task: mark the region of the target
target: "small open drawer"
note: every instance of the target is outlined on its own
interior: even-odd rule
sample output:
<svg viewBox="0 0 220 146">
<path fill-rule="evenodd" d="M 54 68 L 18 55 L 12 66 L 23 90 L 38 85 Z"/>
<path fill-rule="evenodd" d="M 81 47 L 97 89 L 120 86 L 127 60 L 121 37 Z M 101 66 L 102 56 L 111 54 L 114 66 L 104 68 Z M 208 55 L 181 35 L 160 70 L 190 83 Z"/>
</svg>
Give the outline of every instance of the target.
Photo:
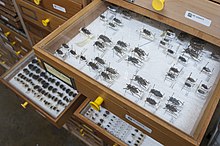
<svg viewBox="0 0 220 146">
<path fill-rule="evenodd" d="M 14 92 L 20 97 L 26 101 L 24 104 L 21 104 L 25 109 L 27 104 L 32 105 L 35 109 L 52 123 L 58 127 L 61 127 L 72 114 L 73 112 L 82 101 L 85 97 L 81 95 L 78 91 L 66 83 L 50 74 L 41 67 L 39 62 L 34 55 L 33 51 L 30 53 L 19 62 L 6 73 L 2 76 L 1 81 Z"/>
<path fill-rule="evenodd" d="M 150 145 L 155 146 L 162 146 L 162 144 L 161 144 L 152 138 L 146 135 L 140 130 L 136 128 L 123 119 L 122 119 L 114 114 L 106 108 L 105 109 L 104 105 L 101 107 L 99 111 L 96 110 L 92 108 L 89 104 L 90 100 L 88 99 L 83 102 L 83 103 L 73 114 L 77 117 L 87 125 L 91 131 L 100 137 L 101 137 L 109 144 L 114 145 L 112 144 L 123 146 L 127 145 L 142 146 Z"/>
</svg>

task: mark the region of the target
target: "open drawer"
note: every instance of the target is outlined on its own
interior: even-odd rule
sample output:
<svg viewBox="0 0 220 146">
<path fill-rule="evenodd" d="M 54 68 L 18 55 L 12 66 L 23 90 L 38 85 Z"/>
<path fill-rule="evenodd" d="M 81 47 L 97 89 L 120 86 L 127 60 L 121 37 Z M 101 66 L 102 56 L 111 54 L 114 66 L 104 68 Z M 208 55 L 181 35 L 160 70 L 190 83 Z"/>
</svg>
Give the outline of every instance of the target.
<svg viewBox="0 0 220 146">
<path fill-rule="evenodd" d="M 220 51 L 219 47 L 167 25 L 153 20 L 147 17 L 134 12 L 140 9 L 139 6 L 123 1 L 123 7 L 112 5 L 113 0 L 105 1 L 96 0 L 66 22 L 40 42 L 34 46 L 35 53 L 42 61 L 62 71 L 67 75 L 74 78 L 78 91 L 87 97 L 91 100 L 95 100 L 98 95 L 102 97 L 104 101 L 103 105 L 110 111 L 122 119 L 126 120 L 131 124 L 162 144 L 167 146 L 178 145 L 199 145 L 207 128 L 220 96 L 220 84 L 219 80 L 220 76 Z M 139 124 L 132 123 L 136 120 Z"/>
<path fill-rule="evenodd" d="M 90 101 L 91 100 L 87 99 L 83 103 L 74 113 L 74 115 L 78 118 L 84 123 L 86 124 L 87 129 L 89 129 L 98 136 L 105 140 L 106 143 L 110 145 L 117 145 L 124 146 L 128 145 L 139 146 L 144 146 L 148 145 L 155 146 L 161 146 L 163 145 L 146 135 L 140 130 L 134 127 L 126 121 L 118 117 L 106 108 L 102 106 L 99 112 L 94 109 L 89 105 Z"/>
<path fill-rule="evenodd" d="M 26 101 L 26 102 L 22 105 L 25 109 L 27 104 L 29 104 L 35 108 L 35 109 L 52 123 L 58 127 L 61 127 L 71 116 L 74 111 L 78 106 L 83 101 L 85 97 L 81 95 L 78 91 L 69 85 L 68 85 L 61 80 L 46 72 L 40 65 L 40 64 L 34 55 L 33 51 L 25 57 L 7 72 L 2 76 L 1 80 L 3 83 L 20 97 Z"/>
</svg>

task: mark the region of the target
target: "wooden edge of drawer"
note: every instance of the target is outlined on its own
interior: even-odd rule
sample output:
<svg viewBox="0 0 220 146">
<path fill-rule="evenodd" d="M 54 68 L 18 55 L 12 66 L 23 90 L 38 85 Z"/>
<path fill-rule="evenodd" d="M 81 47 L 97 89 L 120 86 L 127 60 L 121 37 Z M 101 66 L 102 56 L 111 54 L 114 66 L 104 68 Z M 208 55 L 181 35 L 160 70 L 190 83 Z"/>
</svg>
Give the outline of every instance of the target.
<svg viewBox="0 0 220 146">
<path fill-rule="evenodd" d="M 105 141 L 109 142 L 110 144 L 114 144 L 116 143 L 120 145 L 121 146 L 127 145 L 126 144 L 114 136 L 91 121 L 87 119 L 82 115 L 81 116 L 81 111 L 83 110 L 85 106 L 87 106 L 90 101 L 91 100 L 87 98 L 81 105 L 74 113 L 74 117 L 75 116 L 81 120 L 83 122 L 90 128 L 94 130 L 94 131 L 97 135 L 97 136 L 101 138 Z"/>
</svg>

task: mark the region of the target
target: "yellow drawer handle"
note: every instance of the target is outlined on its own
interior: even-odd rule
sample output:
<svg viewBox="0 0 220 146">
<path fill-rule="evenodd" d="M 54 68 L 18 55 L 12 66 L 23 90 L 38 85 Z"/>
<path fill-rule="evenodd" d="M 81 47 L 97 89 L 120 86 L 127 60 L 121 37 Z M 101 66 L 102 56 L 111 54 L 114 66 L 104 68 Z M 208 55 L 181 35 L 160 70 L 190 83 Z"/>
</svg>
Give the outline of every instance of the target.
<svg viewBox="0 0 220 146">
<path fill-rule="evenodd" d="M 28 104 L 28 102 L 25 102 L 22 104 L 21 105 L 25 110 Z"/>
<path fill-rule="evenodd" d="M 84 129 L 80 129 L 80 133 L 82 137 L 85 135 Z"/>
<path fill-rule="evenodd" d="M 94 102 L 90 102 L 91 107 L 96 110 L 99 111 L 100 109 L 100 105 L 103 103 L 104 99 L 100 96 L 98 96 Z"/>
<path fill-rule="evenodd" d="M 44 25 L 45 27 L 48 26 L 48 25 L 50 21 L 49 19 L 44 19 L 46 20 L 42 20 L 43 27 Z"/>
<path fill-rule="evenodd" d="M 112 145 L 114 146 L 120 146 L 116 143 L 114 144 Z"/>
<path fill-rule="evenodd" d="M 13 46 L 17 43 L 14 41 L 10 43 L 12 44 L 11 45 Z"/>
<path fill-rule="evenodd" d="M 11 32 L 10 33 L 9 31 L 3 34 L 7 37 L 9 36 Z"/>
<path fill-rule="evenodd" d="M 165 2 L 165 0 L 152 0 L 152 6 L 156 11 L 160 11 L 163 10 Z"/>
<path fill-rule="evenodd" d="M 3 54 L 0 54 L 0 58 L 2 55 Z"/>
<path fill-rule="evenodd" d="M 14 53 L 17 55 L 18 57 L 21 53 L 21 50 L 18 51 Z"/>
<path fill-rule="evenodd" d="M 41 0 L 34 0 L 34 2 L 36 5 L 40 5 Z"/>
</svg>

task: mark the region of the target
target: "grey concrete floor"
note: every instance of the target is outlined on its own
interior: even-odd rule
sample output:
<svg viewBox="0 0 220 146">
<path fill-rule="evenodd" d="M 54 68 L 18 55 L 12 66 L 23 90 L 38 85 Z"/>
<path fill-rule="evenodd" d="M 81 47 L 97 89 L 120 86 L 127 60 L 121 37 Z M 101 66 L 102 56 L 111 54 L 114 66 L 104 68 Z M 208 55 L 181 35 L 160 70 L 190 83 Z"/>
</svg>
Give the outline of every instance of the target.
<svg viewBox="0 0 220 146">
<path fill-rule="evenodd" d="M 0 82 L 0 146 L 87 146 L 83 142 L 76 138 L 63 128 L 59 129 L 50 123 L 40 115 L 36 112 L 30 106 L 26 109 L 23 109 L 20 104 L 21 100 L 13 93 Z"/>
</svg>

